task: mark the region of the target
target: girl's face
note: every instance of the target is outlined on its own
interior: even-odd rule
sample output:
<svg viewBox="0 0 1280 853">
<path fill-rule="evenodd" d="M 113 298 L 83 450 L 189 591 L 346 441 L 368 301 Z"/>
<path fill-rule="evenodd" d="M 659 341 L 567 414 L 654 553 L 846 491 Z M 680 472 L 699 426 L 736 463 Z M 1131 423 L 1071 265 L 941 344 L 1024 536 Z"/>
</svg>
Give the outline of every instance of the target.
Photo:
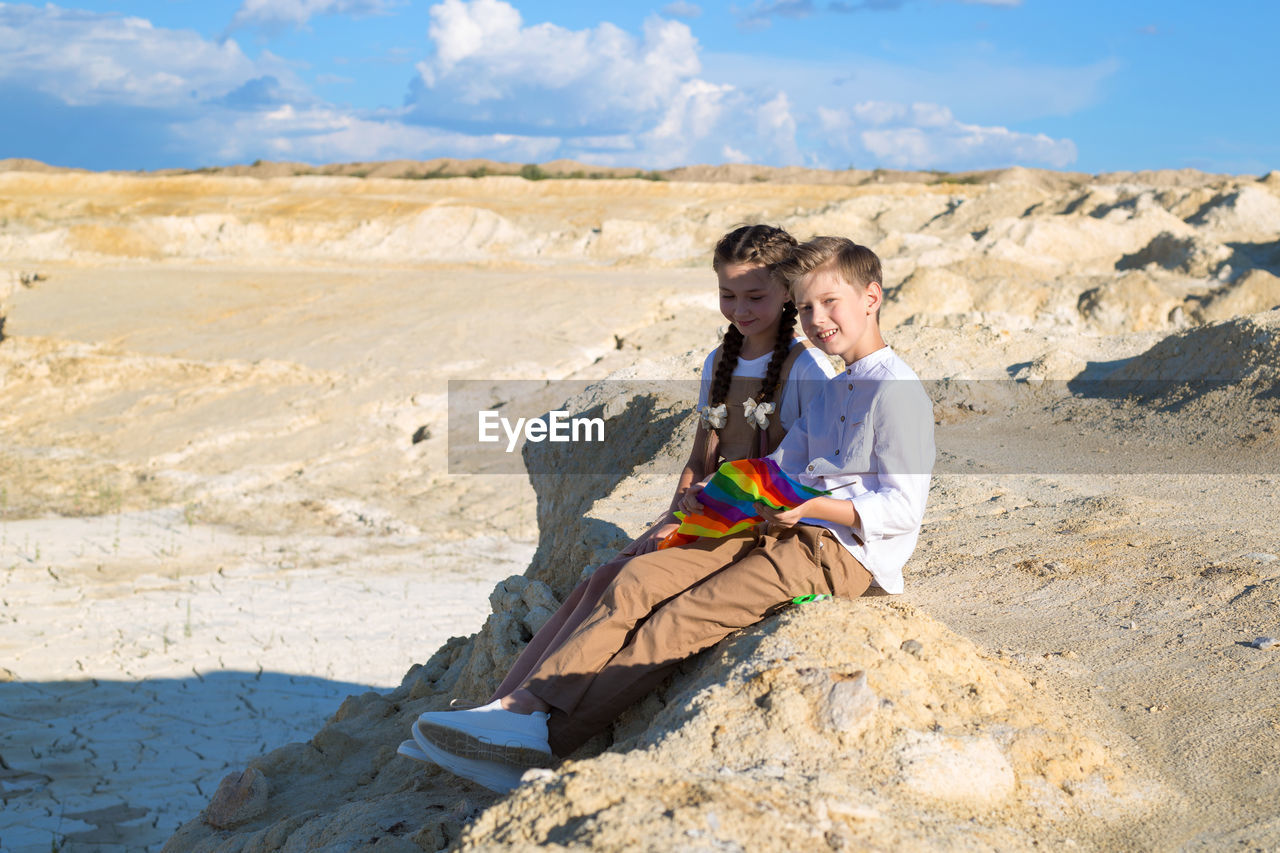
<svg viewBox="0 0 1280 853">
<path fill-rule="evenodd" d="M 731 264 L 720 267 L 718 275 L 721 314 L 728 320 L 748 339 L 755 339 L 766 342 L 771 349 L 777 331 L 777 324 L 788 295 L 785 287 L 773 280 L 765 267 L 742 264 Z"/>
</svg>

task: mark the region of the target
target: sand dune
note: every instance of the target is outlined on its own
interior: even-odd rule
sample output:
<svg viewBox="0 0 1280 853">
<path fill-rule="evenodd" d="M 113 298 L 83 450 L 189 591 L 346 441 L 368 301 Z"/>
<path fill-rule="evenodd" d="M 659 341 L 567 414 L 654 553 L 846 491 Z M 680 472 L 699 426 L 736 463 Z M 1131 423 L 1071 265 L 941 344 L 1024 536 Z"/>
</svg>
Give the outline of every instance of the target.
<svg viewBox="0 0 1280 853">
<path fill-rule="evenodd" d="M 957 175 L 690 167 L 657 178 L 523 180 L 517 166 L 435 162 L 424 173 L 509 172 L 477 178 L 400 179 L 425 164 L 355 164 L 303 175 L 294 163 L 185 175 L 92 174 L 6 160 L 0 171 L 0 595 L 4 598 L 0 847 L 100 844 L 157 849 L 186 820 L 170 849 L 264 849 L 315 842 L 403 850 L 559 843 L 634 850 L 643 838 L 756 847 L 767 825 L 779 841 L 894 847 L 1165 846 L 1275 845 L 1277 654 L 1249 644 L 1280 632 L 1275 533 L 1280 280 L 1280 180 L 1181 171 L 1090 176 L 1018 169 Z M 601 449 L 610 478 L 557 477 L 555 456 L 530 456 L 534 477 L 468 476 L 448 469 L 448 379 L 473 380 L 497 405 L 554 407 L 558 379 L 692 378 L 720 323 L 706 256 L 716 237 L 738 222 L 759 220 L 860 239 L 885 257 L 889 340 L 931 384 L 941 447 L 928 520 L 902 602 L 801 609 L 698 659 L 603 742 L 502 801 L 394 756 L 394 746 L 416 712 L 483 697 L 558 596 L 665 502 L 688 430 L 686 385 L 659 385 L 610 404 L 627 446 Z M 221 834 L 196 818 L 221 777 L 250 765 L 270 787 L 265 809 Z M 830 677 L 853 666 L 876 697 L 910 697 L 850 729 L 830 728 Z M 714 720 L 751 749 L 716 746 Z M 618 386 L 600 385 L 578 401 L 603 406 Z M 925 646 L 921 658 L 900 650 L 909 633 Z M 936 782 L 985 771 L 970 788 Z M 546 173 L 571 176 L 580 164 L 546 164 Z M 644 786 L 656 800 L 622 797 Z"/>
<path fill-rule="evenodd" d="M 951 315 L 1004 313 L 1041 325 L 1049 321 L 1106 331 L 1173 328 L 1184 322 L 1263 310 L 1274 296 L 1274 281 L 1249 279 L 1248 272 L 1270 272 L 1280 262 L 1275 233 L 1280 204 L 1271 180 L 1207 176 L 1152 185 L 1115 175 L 1110 182 L 1013 170 L 987 176 L 991 182 L 865 183 L 856 186 L 585 180 L 528 181 L 517 177 L 422 181 L 329 177 L 259 178 L 194 175 L 166 177 L 0 172 L 3 197 L 0 249 L 14 264 L 136 262 L 400 267 L 441 262 L 554 266 L 700 266 L 709 243 L 736 221 L 776 221 L 799 233 L 854 233 L 879 251 L 903 292 L 896 323 L 917 315 L 932 323 Z"/>
</svg>

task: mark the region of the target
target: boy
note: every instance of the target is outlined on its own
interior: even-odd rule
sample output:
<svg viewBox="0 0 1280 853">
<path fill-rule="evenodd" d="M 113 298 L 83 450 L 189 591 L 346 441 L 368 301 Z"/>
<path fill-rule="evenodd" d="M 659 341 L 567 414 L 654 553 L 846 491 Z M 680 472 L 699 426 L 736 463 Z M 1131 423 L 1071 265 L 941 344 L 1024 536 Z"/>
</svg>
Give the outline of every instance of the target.
<svg viewBox="0 0 1280 853">
<path fill-rule="evenodd" d="M 856 598 L 874 586 L 887 593 L 902 592 L 902 569 L 919 536 L 934 456 L 932 407 L 916 375 L 882 340 L 878 315 L 883 295 L 880 261 L 872 251 L 843 238 L 820 237 L 799 246 L 777 271 L 789 286 L 806 336 L 826 353 L 842 356 L 847 369 L 829 383 L 771 456 L 792 478 L 830 493 L 782 513 L 757 504 L 768 523 L 752 533 L 718 539 L 706 538 L 632 559 L 578 630 L 534 671 L 523 687 L 485 707 L 464 711 L 424 713 L 414 727 L 415 740 L 429 759 L 447 769 L 499 791 L 515 787 L 524 767 L 553 763 L 552 755 L 568 755 L 661 681 L 671 667 L 800 596 L 821 593 Z"/>
</svg>

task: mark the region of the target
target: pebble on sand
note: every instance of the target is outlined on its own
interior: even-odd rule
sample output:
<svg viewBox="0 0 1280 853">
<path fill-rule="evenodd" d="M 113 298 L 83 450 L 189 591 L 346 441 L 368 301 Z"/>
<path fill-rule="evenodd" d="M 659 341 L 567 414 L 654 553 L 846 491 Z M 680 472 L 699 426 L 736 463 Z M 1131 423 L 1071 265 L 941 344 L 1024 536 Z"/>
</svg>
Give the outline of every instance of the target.
<svg viewBox="0 0 1280 853">
<path fill-rule="evenodd" d="M 1280 644 L 1280 640 L 1270 636 L 1262 636 L 1255 638 L 1252 644 L 1255 648 L 1262 650 L 1273 648 Z"/>
</svg>

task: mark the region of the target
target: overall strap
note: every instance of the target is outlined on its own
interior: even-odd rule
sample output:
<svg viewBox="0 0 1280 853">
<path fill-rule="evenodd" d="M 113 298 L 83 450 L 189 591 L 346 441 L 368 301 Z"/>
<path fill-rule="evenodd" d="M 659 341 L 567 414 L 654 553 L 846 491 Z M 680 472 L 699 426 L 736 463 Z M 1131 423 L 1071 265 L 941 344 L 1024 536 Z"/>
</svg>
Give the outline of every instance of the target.
<svg viewBox="0 0 1280 853">
<path fill-rule="evenodd" d="M 806 349 L 817 349 L 806 339 L 801 338 L 794 341 L 782 365 L 776 390 L 774 394 L 775 414 L 771 419 L 768 430 L 759 430 L 757 449 L 757 456 L 766 456 L 780 443 L 785 433 L 781 420 L 782 399 L 790 373 L 796 361 Z"/>
</svg>

